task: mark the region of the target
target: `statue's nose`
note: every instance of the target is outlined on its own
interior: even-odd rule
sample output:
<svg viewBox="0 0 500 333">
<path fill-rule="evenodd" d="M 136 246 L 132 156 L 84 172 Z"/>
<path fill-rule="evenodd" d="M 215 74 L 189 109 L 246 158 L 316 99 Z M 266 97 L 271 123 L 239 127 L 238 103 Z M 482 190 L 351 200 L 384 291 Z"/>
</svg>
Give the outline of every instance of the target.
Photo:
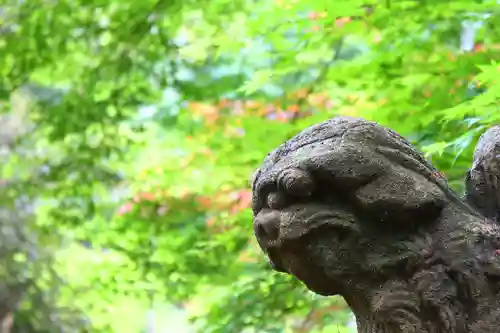
<svg viewBox="0 0 500 333">
<path fill-rule="evenodd" d="M 263 209 L 255 218 L 254 225 L 256 237 L 261 240 L 266 241 L 273 241 L 278 239 L 279 235 L 280 220 L 280 216 L 279 212 L 267 209 Z"/>
</svg>

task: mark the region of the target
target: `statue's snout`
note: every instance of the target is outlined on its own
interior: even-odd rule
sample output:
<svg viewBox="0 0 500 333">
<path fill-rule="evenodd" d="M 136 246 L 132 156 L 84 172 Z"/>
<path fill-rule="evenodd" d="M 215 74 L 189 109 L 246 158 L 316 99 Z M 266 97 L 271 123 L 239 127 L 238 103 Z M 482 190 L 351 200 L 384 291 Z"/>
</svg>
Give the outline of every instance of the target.
<svg viewBox="0 0 500 333">
<path fill-rule="evenodd" d="M 277 211 L 268 209 L 264 209 L 258 213 L 254 220 L 254 231 L 256 236 L 260 243 L 266 247 L 271 243 L 275 241 L 279 238 L 280 230 L 280 213 Z"/>
</svg>

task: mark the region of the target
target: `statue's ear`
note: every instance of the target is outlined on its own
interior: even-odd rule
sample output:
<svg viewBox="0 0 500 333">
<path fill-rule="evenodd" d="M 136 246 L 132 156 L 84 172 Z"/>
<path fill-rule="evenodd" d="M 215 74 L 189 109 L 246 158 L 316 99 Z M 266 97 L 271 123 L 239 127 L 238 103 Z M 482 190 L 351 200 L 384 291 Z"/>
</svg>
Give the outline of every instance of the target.
<svg viewBox="0 0 500 333">
<path fill-rule="evenodd" d="M 500 127 L 496 126 L 486 131 L 481 137 L 476 147 L 474 154 L 474 160 L 471 169 L 467 172 L 465 180 L 465 187 L 466 191 L 464 199 L 483 215 L 500 223 Z"/>
<path fill-rule="evenodd" d="M 384 222 L 398 223 L 402 228 L 408 224 L 421 223 L 432 221 L 438 218 L 446 202 L 446 197 L 440 188 L 435 184 L 419 174 L 403 168 L 397 168 L 392 172 L 385 173 L 372 181 L 355 192 L 356 202 L 362 210 Z"/>
</svg>

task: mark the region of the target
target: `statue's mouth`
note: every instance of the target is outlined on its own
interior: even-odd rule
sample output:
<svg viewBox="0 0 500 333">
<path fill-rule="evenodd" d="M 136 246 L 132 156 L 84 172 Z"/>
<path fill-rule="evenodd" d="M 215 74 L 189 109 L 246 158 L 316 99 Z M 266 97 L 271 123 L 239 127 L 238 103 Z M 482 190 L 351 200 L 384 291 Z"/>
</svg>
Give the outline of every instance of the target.
<svg viewBox="0 0 500 333">
<path fill-rule="evenodd" d="M 337 283 L 327 276 L 326 275 L 321 267 L 315 267 L 314 263 L 310 262 L 308 259 L 296 254 L 292 251 L 272 247 L 266 251 L 271 265 L 273 269 L 279 272 L 293 275 L 307 286 L 312 291 L 320 295 L 325 296 L 335 295 L 339 293 L 338 290 Z M 297 250 L 301 250 L 299 247 Z"/>
<path fill-rule="evenodd" d="M 352 262 L 344 262 L 342 253 L 338 260 L 339 267 L 325 267 L 324 263 L 316 262 L 318 252 L 328 251 L 326 247 L 339 249 L 344 247 L 343 243 L 355 234 L 359 234 L 359 230 L 353 219 L 352 215 L 342 211 L 327 209 L 322 205 L 317 204 L 304 207 L 298 205 L 279 211 L 266 210 L 256 216 L 254 223 L 255 233 L 260 246 L 267 255 L 270 263 L 274 270 L 292 275 L 299 279 L 312 291 L 321 295 L 334 295 L 339 293 L 340 276 L 350 270 L 343 266 L 352 266 Z M 339 254 L 331 252 L 331 259 Z"/>
<path fill-rule="evenodd" d="M 291 274 L 290 269 L 285 266 L 278 253 L 277 249 L 273 248 L 270 248 L 266 250 L 266 251 L 269 261 L 269 262 L 274 270 L 283 273 L 287 273 Z"/>
</svg>

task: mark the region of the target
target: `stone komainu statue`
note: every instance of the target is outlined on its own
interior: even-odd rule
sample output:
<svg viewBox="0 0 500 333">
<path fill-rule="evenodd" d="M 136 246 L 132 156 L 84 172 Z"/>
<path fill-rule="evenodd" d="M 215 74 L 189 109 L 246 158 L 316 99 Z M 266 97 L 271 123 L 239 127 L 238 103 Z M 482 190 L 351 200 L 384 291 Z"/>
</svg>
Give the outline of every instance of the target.
<svg viewBox="0 0 500 333">
<path fill-rule="evenodd" d="M 406 140 L 396 133 L 375 123 L 356 118 L 338 117 L 306 129 L 268 155 L 255 176 L 253 183 L 254 230 L 259 243 L 275 270 L 294 275 L 311 290 L 322 295 L 342 295 L 356 315 L 359 333 L 387 333 L 412 332 L 427 333 L 500 332 L 500 226 L 496 223 L 499 199 L 496 162 L 496 143 L 500 144 L 500 130 L 492 129 L 481 138 L 476 151 L 474 164 L 467 177 L 465 201 L 450 189 L 445 178 Z"/>
</svg>

